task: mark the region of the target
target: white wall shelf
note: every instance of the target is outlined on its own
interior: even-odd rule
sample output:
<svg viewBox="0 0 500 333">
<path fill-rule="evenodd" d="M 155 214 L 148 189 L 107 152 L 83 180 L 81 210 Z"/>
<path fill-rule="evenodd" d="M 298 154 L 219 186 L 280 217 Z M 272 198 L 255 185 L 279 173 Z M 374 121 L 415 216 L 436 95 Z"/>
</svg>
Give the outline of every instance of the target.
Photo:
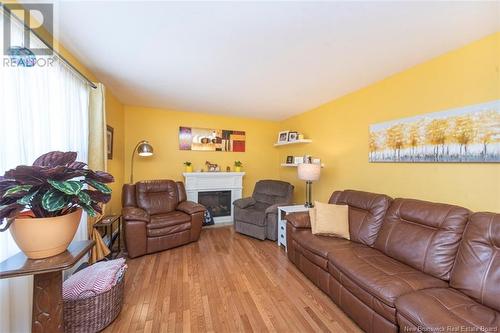
<svg viewBox="0 0 500 333">
<path fill-rule="evenodd" d="M 310 139 L 299 139 L 295 141 L 285 142 L 278 142 L 274 144 L 275 147 L 288 145 L 297 144 L 310 143 L 313 141 Z"/>
<path fill-rule="evenodd" d="M 298 167 L 299 164 L 291 163 L 281 163 L 281 166 L 284 167 Z M 324 166 L 324 163 L 321 163 L 321 167 L 324 168 L 325 164 Z"/>
</svg>

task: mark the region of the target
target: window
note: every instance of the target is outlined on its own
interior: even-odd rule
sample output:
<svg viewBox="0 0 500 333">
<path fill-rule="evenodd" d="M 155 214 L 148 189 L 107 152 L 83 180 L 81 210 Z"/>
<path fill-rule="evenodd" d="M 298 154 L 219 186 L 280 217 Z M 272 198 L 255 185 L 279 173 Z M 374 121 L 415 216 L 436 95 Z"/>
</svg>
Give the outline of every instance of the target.
<svg viewBox="0 0 500 333">
<path fill-rule="evenodd" d="M 63 63 L 55 57 L 53 63 L 36 65 L 32 67 L 18 67 L 6 66 L 3 58 L 0 67 L 0 174 L 20 164 L 31 164 L 37 156 L 52 150 L 78 151 L 78 160 L 87 162 L 88 140 L 88 112 L 89 86 Z M 31 277 L 4 280 L 0 280 L 0 332 L 31 331 Z M 20 251 L 7 231 L 0 235 L 0 261 Z M 11 19 L 12 45 L 22 46 L 23 25 Z M 81 223 L 75 239 L 87 239 L 87 223 Z M 32 46 L 43 43 L 32 35 Z M 0 27 L 2 27 L 4 18 L 0 9 Z"/>
</svg>

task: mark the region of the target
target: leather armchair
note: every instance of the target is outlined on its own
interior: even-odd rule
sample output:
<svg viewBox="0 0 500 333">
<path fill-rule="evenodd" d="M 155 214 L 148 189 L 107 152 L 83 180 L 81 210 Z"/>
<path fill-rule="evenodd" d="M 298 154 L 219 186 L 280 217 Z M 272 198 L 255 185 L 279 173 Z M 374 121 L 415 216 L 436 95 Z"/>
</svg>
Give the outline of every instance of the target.
<svg viewBox="0 0 500 333">
<path fill-rule="evenodd" d="M 234 223 L 235 231 L 263 240 L 265 239 L 276 240 L 278 232 L 277 217 L 277 208 L 280 206 L 290 205 L 292 201 L 294 186 L 286 182 L 274 180 L 261 180 L 256 183 L 252 197 L 244 198 L 234 201 L 234 207 L 235 219 Z"/>
<path fill-rule="evenodd" d="M 186 193 L 183 183 L 170 180 L 153 180 L 139 182 L 135 184 L 124 184 L 122 192 L 122 212 L 125 241 L 129 257 L 133 258 L 143 255 L 172 248 L 198 240 L 200 235 L 205 211 L 205 207 L 197 203 L 186 201 Z"/>
</svg>

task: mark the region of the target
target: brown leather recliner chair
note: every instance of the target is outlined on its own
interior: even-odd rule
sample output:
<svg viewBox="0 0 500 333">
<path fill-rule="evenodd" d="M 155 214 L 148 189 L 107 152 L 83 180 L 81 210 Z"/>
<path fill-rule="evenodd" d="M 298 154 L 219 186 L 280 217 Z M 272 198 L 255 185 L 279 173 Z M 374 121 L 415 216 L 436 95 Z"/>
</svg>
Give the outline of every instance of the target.
<svg viewBox="0 0 500 333">
<path fill-rule="evenodd" d="M 132 258 L 172 248 L 199 240 L 205 209 L 205 207 L 197 203 L 186 201 L 186 193 L 183 183 L 170 180 L 140 181 L 134 185 L 130 184 L 123 185 L 122 202 L 122 212 L 125 241 L 129 257 Z"/>
</svg>

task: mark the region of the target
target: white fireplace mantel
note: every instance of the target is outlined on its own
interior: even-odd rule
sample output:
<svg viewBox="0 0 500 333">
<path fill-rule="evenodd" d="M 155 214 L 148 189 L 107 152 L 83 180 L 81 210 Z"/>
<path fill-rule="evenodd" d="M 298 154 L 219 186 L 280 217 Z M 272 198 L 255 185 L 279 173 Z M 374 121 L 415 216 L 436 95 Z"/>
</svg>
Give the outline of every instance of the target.
<svg viewBox="0 0 500 333">
<path fill-rule="evenodd" d="M 243 187 L 242 183 L 242 179 L 246 172 L 187 172 L 183 174 L 185 180 L 185 184 L 187 199 L 191 201 L 198 202 L 198 193 L 208 191 L 231 191 L 231 203 L 242 197 L 242 191 Z M 231 204 L 231 216 L 215 217 L 214 220 L 215 223 L 233 223 L 234 219 L 234 212 Z"/>
</svg>

